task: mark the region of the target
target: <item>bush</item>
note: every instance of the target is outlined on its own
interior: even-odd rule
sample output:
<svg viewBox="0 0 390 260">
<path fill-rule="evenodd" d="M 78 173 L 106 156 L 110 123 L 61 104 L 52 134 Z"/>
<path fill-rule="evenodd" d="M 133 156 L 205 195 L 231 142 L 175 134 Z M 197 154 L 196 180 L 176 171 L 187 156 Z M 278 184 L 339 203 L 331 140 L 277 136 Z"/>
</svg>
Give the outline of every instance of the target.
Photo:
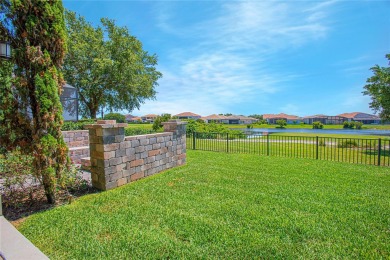
<svg viewBox="0 0 390 260">
<path fill-rule="evenodd" d="M 344 129 L 351 128 L 349 126 L 349 122 L 348 121 L 344 121 L 343 123 L 343 127 Z"/>
<path fill-rule="evenodd" d="M 125 136 L 131 136 L 140 135 L 156 133 L 156 131 L 155 130 L 139 128 L 125 128 Z"/>
<path fill-rule="evenodd" d="M 17 214 L 23 208 L 27 208 L 38 203 L 45 197 L 43 189 L 42 180 L 33 175 L 33 156 L 24 154 L 19 149 L 9 152 L 0 158 L 0 179 L 4 179 L 3 186 L 3 194 L 4 198 L 3 202 L 6 209 L 13 209 L 13 214 Z M 57 183 L 56 192 L 61 195 L 57 198 L 60 200 L 67 200 L 71 197 L 70 192 L 78 192 L 90 187 L 87 181 L 83 179 L 81 174 L 78 168 L 71 166 L 69 169 L 65 169 Z"/>
<path fill-rule="evenodd" d="M 316 129 L 323 129 L 324 125 L 319 121 L 315 121 L 317 122 L 313 122 L 312 126 L 314 126 L 311 128 Z"/>
<path fill-rule="evenodd" d="M 92 119 L 83 119 L 76 122 L 69 121 L 65 122 L 64 123 L 61 128 L 62 131 L 66 131 L 81 130 L 85 130 L 84 127 L 85 125 L 89 124 L 93 124 L 96 122 Z"/>
<path fill-rule="evenodd" d="M 337 146 L 339 148 L 351 148 L 358 147 L 358 142 L 357 144 L 356 140 L 348 139 L 350 140 L 345 140 L 338 143 Z"/>
<path fill-rule="evenodd" d="M 12 204 L 19 204 L 24 199 L 24 195 L 27 195 L 31 202 L 33 198 L 34 185 L 35 186 L 40 183 L 38 179 L 31 175 L 33 171 L 32 164 L 33 160 L 32 156 L 22 154 L 19 149 L 15 150 L 16 151 L 6 153 L 5 155 L 0 158 L 0 178 L 4 180 L 3 189 L 5 200 L 4 202 L 6 207 Z"/>
<path fill-rule="evenodd" d="M 361 128 L 362 130 L 363 123 L 361 122 L 355 122 L 355 128 L 360 130 Z"/>
<path fill-rule="evenodd" d="M 161 129 L 162 129 L 163 126 L 162 123 L 165 122 L 169 121 L 171 118 L 171 114 L 163 114 L 160 116 L 156 116 L 158 117 L 154 120 L 152 128 L 153 128 L 153 130 L 157 131 Z"/>
<path fill-rule="evenodd" d="M 123 115 L 119 113 L 109 113 L 105 115 L 104 116 L 104 120 L 116 120 L 117 123 L 125 123 L 126 119 L 127 118 Z"/>
<path fill-rule="evenodd" d="M 286 120 L 282 119 L 279 120 L 278 121 L 277 119 L 276 124 L 279 125 L 279 128 L 284 128 L 287 124 Z"/>
<path fill-rule="evenodd" d="M 251 124 L 249 124 L 245 126 L 247 127 L 245 128 L 249 129 L 253 129 L 253 125 Z"/>
<path fill-rule="evenodd" d="M 344 128 L 352 129 L 354 128 L 358 129 L 362 129 L 362 127 L 363 123 L 354 121 L 349 122 L 345 121 L 344 120 L 343 127 Z"/>
</svg>

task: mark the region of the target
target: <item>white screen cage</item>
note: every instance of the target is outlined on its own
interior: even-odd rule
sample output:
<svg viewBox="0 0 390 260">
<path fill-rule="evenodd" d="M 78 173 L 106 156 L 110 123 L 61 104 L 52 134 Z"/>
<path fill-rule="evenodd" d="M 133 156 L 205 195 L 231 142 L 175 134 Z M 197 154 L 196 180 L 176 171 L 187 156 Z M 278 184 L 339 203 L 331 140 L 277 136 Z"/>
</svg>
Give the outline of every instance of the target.
<svg viewBox="0 0 390 260">
<path fill-rule="evenodd" d="M 69 84 L 65 84 L 64 88 L 63 86 L 63 91 L 60 97 L 60 100 L 63 107 L 63 115 L 64 121 L 78 121 L 78 94 L 77 89 L 70 85 Z"/>
</svg>

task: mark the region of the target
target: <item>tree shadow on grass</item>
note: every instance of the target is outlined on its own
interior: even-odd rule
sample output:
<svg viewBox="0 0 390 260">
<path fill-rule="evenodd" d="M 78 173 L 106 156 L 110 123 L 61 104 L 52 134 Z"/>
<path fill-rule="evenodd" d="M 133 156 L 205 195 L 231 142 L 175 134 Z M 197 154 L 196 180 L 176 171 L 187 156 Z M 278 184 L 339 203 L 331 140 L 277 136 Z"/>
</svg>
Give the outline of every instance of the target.
<svg viewBox="0 0 390 260">
<path fill-rule="evenodd" d="M 367 149 L 364 151 L 362 151 L 362 153 L 367 155 L 370 156 L 378 156 L 378 149 Z M 381 157 L 390 157 L 390 150 L 382 150 L 381 153 Z"/>
</svg>

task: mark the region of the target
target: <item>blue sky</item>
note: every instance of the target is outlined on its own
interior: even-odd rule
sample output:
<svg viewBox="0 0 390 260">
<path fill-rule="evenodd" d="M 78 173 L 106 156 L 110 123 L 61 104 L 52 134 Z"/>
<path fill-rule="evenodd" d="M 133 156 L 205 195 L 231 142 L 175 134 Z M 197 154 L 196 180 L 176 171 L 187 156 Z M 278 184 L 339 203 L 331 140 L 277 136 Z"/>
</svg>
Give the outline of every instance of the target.
<svg viewBox="0 0 390 260">
<path fill-rule="evenodd" d="M 372 65 L 388 66 L 385 53 L 390 53 L 390 1 L 384 1 L 166 1 L 64 1 L 65 7 L 83 16 L 97 26 L 101 17 L 106 17 L 116 20 L 117 24 L 128 28 L 131 34 L 137 37 L 148 52 L 157 54 L 159 58 L 158 69 L 164 75 L 156 89 L 158 93 L 155 100 L 145 102 L 139 110 L 131 111 L 134 115 L 170 113 L 174 114 L 189 111 L 206 116 L 214 113 L 253 114 L 278 113 L 282 112 L 302 116 L 316 114 L 336 115 L 345 112 L 363 112 L 372 113 L 369 107 L 370 98 L 361 94 L 367 78 L 373 75 L 369 69 Z"/>
</svg>

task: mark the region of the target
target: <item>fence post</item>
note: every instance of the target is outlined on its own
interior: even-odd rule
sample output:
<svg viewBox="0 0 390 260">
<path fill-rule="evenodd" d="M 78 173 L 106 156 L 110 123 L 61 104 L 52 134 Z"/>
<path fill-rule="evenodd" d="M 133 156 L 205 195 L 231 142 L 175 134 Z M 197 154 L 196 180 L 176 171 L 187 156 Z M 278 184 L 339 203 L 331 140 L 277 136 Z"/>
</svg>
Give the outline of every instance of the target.
<svg viewBox="0 0 390 260">
<path fill-rule="evenodd" d="M 227 132 L 227 138 L 226 136 L 227 140 L 227 153 L 229 153 L 229 135 Z"/>
<path fill-rule="evenodd" d="M 269 156 L 269 132 L 267 135 L 267 156 Z"/>
<path fill-rule="evenodd" d="M 378 141 L 378 166 L 382 165 L 381 164 L 381 138 L 379 138 Z"/>
<path fill-rule="evenodd" d="M 193 150 L 196 150 L 196 132 L 194 132 L 192 133 L 193 137 L 192 140 L 193 138 Z"/>
<path fill-rule="evenodd" d="M 316 158 L 318 161 L 318 157 L 319 143 L 319 138 L 320 137 L 316 136 Z"/>
</svg>

